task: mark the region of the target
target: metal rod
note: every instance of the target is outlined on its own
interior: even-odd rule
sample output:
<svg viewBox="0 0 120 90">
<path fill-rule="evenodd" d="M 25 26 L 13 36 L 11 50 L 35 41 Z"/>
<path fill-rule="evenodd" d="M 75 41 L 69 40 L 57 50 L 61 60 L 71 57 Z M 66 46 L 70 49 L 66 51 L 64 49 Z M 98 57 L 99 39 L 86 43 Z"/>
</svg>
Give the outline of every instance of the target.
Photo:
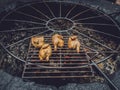
<svg viewBox="0 0 120 90">
<path fill-rule="evenodd" d="M 107 57 L 95 63 L 97 63 L 98 64 L 105 61 L 113 56 L 115 54 L 112 54 Z M 119 45 L 116 50 L 116 51 L 120 49 L 120 45 Z"/>
<path fill-rule="evenodd" d="M 91 73 L 91 71 L 58 71 L 60 70 L 56 71 L 58 70 L 52 72 L 48 71 L 41 71 L 39 72 L 35 71 L 37 72 L 34 71 L 30 72 L 26 71 L 25 73 L 39 73 L 37 74 L 44 73 Z"/>
<path fill-rule="evenodd" d="M 81 66 L 76 66 L 72 67 L 74 66 L 68 67 L 62 67 L 52 66 L 54 67 L 50 66 L 46 66 L 42 65 L 44 66 L 40 65 L 37 67 L 32 67 L 28 68 L 28 67 L 25 69 L 42 69 L 43 68 L 48 69 L 46 68 L 51 69 L 78 69 L 85 68 L 89 69 L 89 66 L 85 67 L 82 67 L 85 65 Z"/>
<path fill-rule="evenodd" d="M 74 20 L 75 22 L 84 20 L 97 18 L 99 17 L 103 17 L 104 16 L 105 18 L 105 15 L 101 15 L 97 16 L 93 16 L 80 19 Z"/>
<path fill-rule="evenodd" d="M 90 10 L 92 9 L 87 9 L 79 13 L 72 17 L 70 18 L 73 19 L 78 16 L 89 11 Z"/>
<path fill-rule="evenodd" d="M 31 17 L 38 20 L 45 22 L 47 22 L 47 21 L 38 17 L 31 15 L 27 14 L 23 12 L 17 11 L 15 11 L 15 12 L 26 16 Z"/>
<path fill-rule="evenodd" d="M 30 57 L 29 55 L 29 59 L 38 59 L 39 61 L 39 59 L 38 55 L 33 57 L 32 56 Z M 76 59 L 81 60 L 79 59 L 84 59 L 86 57 L 80 57 L 78 58 L 78 57 L 74 59 Z M 60 59 L 60 57 L 56 57 L 58 56 L 52 58 L 52 57 L 49 59 Z M 66 59 L 67 58 L 61 57 L 61 61 L 62 59 Z M 68 59 L 73 59 L 74 57 L 71 58 L 71 57 Z"/>
<path fill-rule="evenodd" d="M 22 27 L 24 28 L 19 29 L 9 30 L 0 31 L 0 32 L 4 33 L 2 32 L 14 32 L 23 31 L 32 30 L 36 30 L 44 28 L 48 28 L 46 27 L 38 27 L 26 28 Z"/>
<path fill-rule="evenodd" d="M 7 46 L 5 47 L 7 48 L 16 44 L 26 40 L 32 38 L 33 37 L 41 34 L 49 31 L 50 30 L 46 30 L 44 31 L 33 35 L 20 40 L 14 43 Z"/>
<path fill-rule="evenodd" d="M 80 62 L 84 62 L 87 61 L 82 59 L 81 61 L 80 59 L 76 60 L 77 59 L 73 60 L 68 59 L 70 60 L 65 59 L 67 60 L 60 60 L 63 61 L 71 61 L 71 62 L 75 61 L 76 63 L 76 61 Z M 28 60 L 26 61 L 37 62 L 42 62 L 38 59 L 36 60 Z M 59 60 L 49 60 L 52 61 L 57 62 Z M 28 59 L 29 59 L 29 58 L 28 57 Z M 44 62 L 44 61 L 43 60 L 43 62 Z"/>
<path fill-rule="evenodd" d="M 83 55 L 83 53 L 79 53 L 73 52 L 72 53 L 64 52 L 65 53 L 61 53 L 61 55 L 69 55 L 67 54 L 72 55 L 78 55 L 76 56 L 80 55 Z M 38 55 L 38 52 L 34 52 L 28 55 L 33 55 L 34 53 L 35 56 Z M 54 53 L 56 52 L 52 53 L 53 56 L 54 54 L 57 55 L 55 54 L 59 55 L 57 53 L 59 52 Z M 29 51 L 29 53 L 30 53 L 30 52 Z M 35 53 L 36 53 L 36 54 L 35 55 Z M 63 58 L 63 57 L 62 56 L 62 58 Z"/>
<path fill-rule="evenodd" d="M 113 35 L 109 33 L 107 33 L 97 30 L 89 29 L 85 29 L 89 31 L 93 31 L 99 33 L 106 35 L 113 37 L 120 39 L 120 37 L 118 36 Z"/>
<path fill-rule="evenodd" d="M 5 46 L 0 43 L 0 44 L 5 51 L 10 55 L 14 57 L 16 59 L 25 63 L 26 61 L 19 58 L 13 54 L 7 49 L 6 50 Z"/>
<path fill-rule="evenodd" d="M 67 18 L 68 16 L 77 5 L 77 4 L 73 6 L 68 12 L 65 17 Z"/>
<path fill-rule="evenodd" d="M 98 23 L 74 23 L 76 24 L 89 25 L 96 25 L 109 26 L 115 26 L 117 25 L 110 24 Z"/>
<path fill-rule="evenodd" d="M 26 61 L 24 67 L 22 75 L 22 79 L 24 76 L 24 72 L 25 74 L 26 67 L 28 56 L 29 53 L 27 53 Z M 28 52 L 31 46 L 31 41 L 29 44 Z"/>
<path fill-rule="evenodd" d="M 80 76 L 30 76 L 32 77 L 26 76 L 28 77 L 24 76 L 23 78 L 88 78 L 93 76 L 90 75 L 84 75 Z"/>
<path fill-rule="evenodd" d="M 104 47 L 105 47 L 113 51 L 114 51 L 114 50 L 107 46 L 102 44 L 103 43 L 101 43 L 90 37 L 86 35 L 75 30 L 75 31 L 81 35 L 86 37 L 95 42 L 103 46 Z"/>
<path fill-rule="evenodd" d="M 44 2 L 45 5 L 49 10 L 53 17 L 55 17 L 54 13 L 53 12 L 47 4 L 48 3 Z"/>
<path fill-rule="evenodd" d="M 90 51 L 87 52 L 86 53 L 90 53 L 90 54 L 93 53 L 94 54 L 94 53 L 106 53 L 106 54 L 112 54 L 112 53 L 116 53 L 117 54 L 117 53 L 120 53 L 120 51 L 117 51 L 115 50 L 115 51 L 96 51 L 96 52 L 90 52 Z M 76 53 L 76 51 L 67 50 L 71 52 L 69 54 L 74 54 L 75 53 L 75 54 L 82 54 L 85 52 L 81 51 L 80 53 Z M 34 51 L 31 49 L 29 53 L 36 53 L 39 52 L 39 50 L 34 50 Z M 67 49 L 65 51 L 62 50 L 62 54 L 68 54 L 66 53 L 67 51 L 66 51 Z M 56 54 L 56 52 L 53 52 L 53 54 Z M 33 51 L 33 52 L 32 52 Z"/>
<path fill-rule="evenodd" d="M 30 7 L 36 11 L 37 12 L 41 14 L 47 18 L 48 19 L 52 19 L 46 15 L 39 10 L 32 6 L 28 6 Z"/>
<path fill-rule="evenodd" d="M 54 64 L 50 63 L 32 63 L 26 64 L 27 66 L 31 65 L 29 66 L 39 65 L 49 65 L 50 66 L 58 64 L 56 65 L 62 65 L 60 66 L 65 65 L 81 65 L 81 64 L 85 65 L 89 62 L 84 63 L 86 62 L 82 63 L 84 62 L 80 63 L 82 62 L 76 63 L 72 63 L 74 62 L 70 63 L 61 63 L 63 64 L 59 63 L 52 63 Z M 37 66 L 35 66 L 35 67 L 36 67 Z"/>
<path fill-rule="evenodd" d="M 34 21 L 23 20 L 11 19 L 13 20 L 8 19 L 4 19 L 4 21 L 5 21 L 18 22 L 29 23 L 42 25 L 47 25 L 45 23 L 33 22 Z"/>
<path fill-rule="evenodd" d="M 101 69 L 99 69 L 99 68 L 95 62 L 93 60 L 92 62 L 95 67 L 100 73 L 108 82 L 109 86 L 113 89 L 111 90 L 119 90 L 113 82 L 108 78 L 106 74 L 105 75 Z"/>
</svg>

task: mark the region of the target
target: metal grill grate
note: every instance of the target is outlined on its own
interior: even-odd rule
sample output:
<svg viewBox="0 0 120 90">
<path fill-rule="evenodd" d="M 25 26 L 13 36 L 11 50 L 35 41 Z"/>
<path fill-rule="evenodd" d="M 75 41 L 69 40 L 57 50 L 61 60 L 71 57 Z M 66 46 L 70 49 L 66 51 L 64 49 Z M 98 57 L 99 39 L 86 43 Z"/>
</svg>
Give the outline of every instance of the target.
<svg viewBox="0 0 120 90">
<path fill-rule="evenodd" d="M 88 65 L 90 61 L 88 60 L 86 55 L 83 49 L 83 47 L 81 47 L 81 51 L 82 52 L 78 53 L 74 50 L 72 50 L 68 49 L 67 45 L 67 41 L 69 37 L 70 36 L 64 36 L 64 38 L 65 44 L 63 48 L 58 48 L 58 50 L 56 51 L 53 50 L 53 44 L 49 42 L 52 42 L 51 40 L 51 36 L 45 36 L 46 42 L 48 42 L 51 44 L 52 48 L 52 56 L 51 56 L 49 61 L 48 62 L 46 61 L 40 61 L 38 55 L 39 49 L 35 48 L 31 45 L 31 41 L 30 44 L 30 46 L 28 52 L 27 61 L 25 65 L 23 73 L 22 78 L 27 79 L 25 78 L 30 79 L 41 79 L 46 78 L 50 79 L 51 78 L 53 79 L 60 78 L 58 79 L 63 78 L 76 78 L 87 79 L 85 78 L 92 79 L 90 78 L 94 77 L 94 73 L 92 68 L 93 67 Z M 89 66 L 84 67 L 82 66 L 87 65 Z"/>
</svg>

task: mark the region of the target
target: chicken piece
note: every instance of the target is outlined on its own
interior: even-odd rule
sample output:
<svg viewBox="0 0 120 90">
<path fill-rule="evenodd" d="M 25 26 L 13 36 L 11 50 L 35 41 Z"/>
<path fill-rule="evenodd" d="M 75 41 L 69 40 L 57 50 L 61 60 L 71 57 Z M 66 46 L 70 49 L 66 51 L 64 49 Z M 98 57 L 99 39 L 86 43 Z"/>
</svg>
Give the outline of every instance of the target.
<svg viewBox="0 0 120 90">
<path fill-rule="evenodd" d="M 34 36 L 36 37 L 32 37 L 31 41 L 33 46 L 37 48 L 41 48 L 44 43 L 44 37 L 42 36 Z"/>
<path fill-rule="evenodd" d="M 41 48 L 39 52 L 39 57 L 41 61 L 44 60 L 50 61 L 49 60 L 49 59 L 52 54 L 52 49 L 50 45 L 48 44 L 44 44 Z"/>
<path fill-rule="evenodd" d="M 74 36 L 70 36 L 68 40 L 68 48 L 71 49 L 76 49 L 77 53 L 81 52 L 80 51 L 80 43 L 77 37 L 78 36 L 72 35 Z"/>
<path fill-rule="evenodd" d="M 60 34 L 56 34 L 52 36 L 52 42 L 54 46 L 54 51 L 57 51 L 57 47 L 63 47 L 64 45 L 64 43 L 63 36 L 59 35 Z"/>
</svg>

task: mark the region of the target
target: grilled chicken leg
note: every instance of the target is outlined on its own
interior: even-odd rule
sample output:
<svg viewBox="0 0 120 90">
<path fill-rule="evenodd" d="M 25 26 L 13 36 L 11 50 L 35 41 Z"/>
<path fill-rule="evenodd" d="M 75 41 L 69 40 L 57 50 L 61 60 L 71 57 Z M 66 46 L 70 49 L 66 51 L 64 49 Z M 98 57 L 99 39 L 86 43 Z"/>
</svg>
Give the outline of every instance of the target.
<svg viewBox="0 0 120 90">
<path fill-rule="evenodd" d="M 70 36 L 68 40 L 68 48 L 71 49 L 76 49 L 77 53 L 81 52 L 80 51 L 80 43 L 77 37 L 78 36 L 72 35 L 74 36 Z"/>
<path fill-rule="evenodd" d="M 57 47 L 63 47 L 64 45 L 63 36 L 59 35 L 60 34 L 56 34 L 52 36 L 52 42 L 54 46 L 54 51 L 57 51 Z"/>
<path fill-rule="evenodd" d="M 33 46 L 37 48 L 41 48 L 44 43 L 44 37 L 42 36 L 34 36 L 36 37 L 32 37 L 31 41 Z"/>
<path fill-rule="evenodd" d="M 39 52 L 39 56 L 40 60 L 45 60 L 49 61 L 49 59 L 52 54 L 52 49 L 50 45 L 48 44 L 44 44 L 41 48 Z"/>
</svg>

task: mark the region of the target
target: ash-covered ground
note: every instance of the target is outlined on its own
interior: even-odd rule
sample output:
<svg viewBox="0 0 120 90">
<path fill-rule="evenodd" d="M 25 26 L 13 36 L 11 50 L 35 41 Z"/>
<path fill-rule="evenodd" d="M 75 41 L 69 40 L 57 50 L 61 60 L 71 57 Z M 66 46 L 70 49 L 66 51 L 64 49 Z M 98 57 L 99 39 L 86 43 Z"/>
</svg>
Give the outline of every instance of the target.
<svg viewBox="0 0 120 90">
<path fill-rule="evenodd" d="M 69 83 L 66 85 L 58 87 L 52 86 L 48 86 L 44 85 L 36 84 L 33 82 L 24 82 L 21 78 L 15 77 L 12 76 L 8 74 L 2 70 L 0 70 L 0 90 L 111 90 L 109 86 L 105 83 L 99 83 L 97 82 L 85 84 Z M 113 81 L 118 88 L 120 89 L 120 78 L 119 80 L 120 76 L 120 71 L 116 72 L 113 78 Z"/>
</svg>

